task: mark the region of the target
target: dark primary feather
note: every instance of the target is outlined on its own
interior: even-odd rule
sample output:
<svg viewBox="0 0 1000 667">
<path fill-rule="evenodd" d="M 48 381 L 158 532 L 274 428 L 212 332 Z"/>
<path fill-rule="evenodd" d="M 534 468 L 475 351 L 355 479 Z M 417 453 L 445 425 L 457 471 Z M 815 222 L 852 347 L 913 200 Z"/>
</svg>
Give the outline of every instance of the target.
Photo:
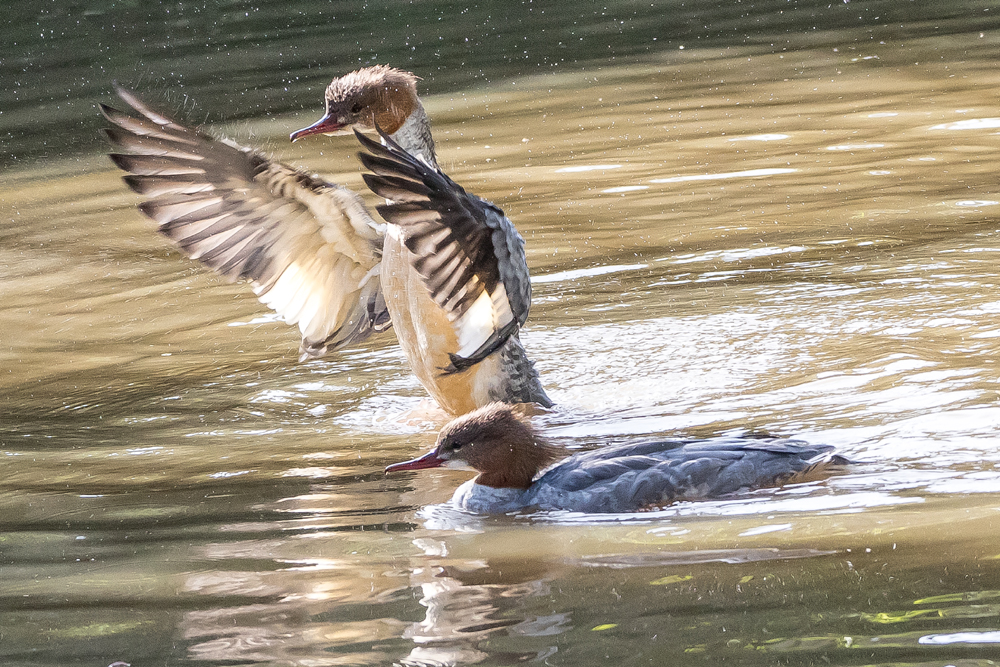
<svg viewBox="0 0 1000 667">
<path fill-rule="evenodd" d="M 442 173 L 417 160 L 392 143 L 384 146 L 356 132 L 367 153 L 358 153 L 362 163 L 375 174 L 364 174 L 365 183 L 377 194 L 392 201 L 377 208 L 387 221 L 402 226 L 406 231 L 406 246 L 415 256 L 415 267 L 426 281 L 436 302 L 455 317 L 461 316 L 483 291 L 492 292 L 500 280 L 500 276 L 483 210 L 484 202 L 470 196 L 458 185 Z"/>
<path fill-rule="evenodd" d="M 381 292 L 377 268 L 381 249 L 381 226 L 372 219 L 357 194 L 270 159 L 255 151 L 181 125 L 151 109 L 129 91 L 118 88 L 120 97 L 141 115 L 136 117 L 102 104 L 101 111 L 114 126 L 103 130 L 109 141 L 123 152 L 109 156 L 118 167 L 130 173 L 123 178 L 131 189 L 146 198 L 138 208 L 159 225 L 159 230 L 188 255 L 230 280 L 250 279 L 259 298 L 302 331 L 301 358 L 315 357 L 363 339 L 391 326 Z"/>
<path fill-rule="evenodd" d="M 460 329 L 470 308 L 484 293 L 492 297 L 501 285 L 506 296 L 499 312 L 501 325 L 479 343 L 474 353 L 465 356 L 451 355 L 451 365 L 445 372 L 455 372 L 474 365 L 501 347 L 526 320 L 530 304 L 530 284 L 522 239 L 502 210 L 489 202 L 470 194 L 439 170 L 410 155 L 383 133 L 384 145 L 355 132 L 366 152 L 359 153 L 359 158 L 372 173 L 363 177 L 373 192 L 391 201 L 377 209 L 386 220 L 403 228 L 406 245 L 413 255 L 413 266 L 424 281 L 433 299 Z"/>
</svg>

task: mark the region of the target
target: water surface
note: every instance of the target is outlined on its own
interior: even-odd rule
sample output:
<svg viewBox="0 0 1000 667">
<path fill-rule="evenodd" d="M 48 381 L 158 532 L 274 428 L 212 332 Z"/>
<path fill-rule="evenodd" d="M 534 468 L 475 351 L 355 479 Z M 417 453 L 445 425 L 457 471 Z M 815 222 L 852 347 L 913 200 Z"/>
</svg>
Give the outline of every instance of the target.
<svg viewBox="0 0 1000 667">
<path fill-rule="evenodd" d="M 554 67 L 544 35 L 569 9 L 525 31 L 535 63 L 477 54 L 471 67 L 455 54 L 458 21 L 440 57 L 383 47 L 422 75 L 442 165 L 456 181 L 503 206 L 525 236 L 534 283 L 533 311 L 522 336 L 558 408 L 535 419 L 540 429 L 572 450 L 657 435 L 774 434 L 833 444 L 859 464 L 830 480 L 634 515 L 599 517 L 559 514 L 476 519 L 440 506 L 467 475 L 452 470 L 383 476 L 382 467 L 428 449 L 444 419 L 429 403 L 390 335 L 335 356 L 299 365 L 297 332 L 271 317 L 243 285 L 225 285 L 173 251 L 134 208 L 136 202 L 92 138 L 62 138 L 53 154 L 8 113 L 57 95 L 51 78 L 6 111 L 14 164 L 4 172 L 0 260 L 0 455 L 0 657 L 8 665 L 132 665 L 549 664 L 993 664 L 1000 640 L 998 423 L 996 256 L 1000 252 L 996 38 L 986 6 L 856 2 L 834 9 L 800 7 L 803 17 L 709 11 L 712 26 L 754 24 L 753 35 L 726 43 L 725 30 L 664 29 L 662 15 L 636 6 L 620 38 L 593 12 L 610 55 L 574 47 L 572 59 Z M 316 119 L 323 82 L 370 55 L 343 43 L 306 84 L 271 86 L 319 59 L 325 34 L 313 19 L 297 39 L 269 36 L 268 21 L 244 25 L 265 63 L 205 56 L 194 40 L 147 62 L 150 97 L 181 116 L 362 190 L 356 145 L 349 136 L 288 144 L 287 133 Z M 87 85 L 64 101 L 80 128 L 98 127 L 91 100 L 113 101 L 109 81 L 70 61 L 64 66 Z M 164 80 L 168 70 L 201 96 L 195 111 Z M 295 62 L 266 58 L 280 43 L 298 43 Z M 79 51 L 68 16 L 62 20 L 66 58 Z M 848 10 L 866 18 L 863 29 L 839 24 Z M 836 18 L 821 35 L 809 29 L 815 16 Z M 236 113 L 224 99 L 252 99 Z"/>
</svg>

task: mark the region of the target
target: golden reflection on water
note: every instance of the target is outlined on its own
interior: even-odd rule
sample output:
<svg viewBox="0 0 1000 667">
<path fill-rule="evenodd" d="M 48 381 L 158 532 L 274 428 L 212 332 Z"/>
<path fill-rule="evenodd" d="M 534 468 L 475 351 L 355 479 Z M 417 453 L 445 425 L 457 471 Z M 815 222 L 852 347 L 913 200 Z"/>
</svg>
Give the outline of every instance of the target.
<svg viewBox="0 0 1000 667">
<path fill-rule="evenodd" d="M 191 660 L 312 664 L 449 663 L 547 658 L 587 663 L 597 633 L 613 654 L 632 637 L 670 637 L 648 649 L 650 658 L 729 656 L 851 655 L 861 647 L 887 661 L 909 650 L 933 660 L 952 644 L 987 648 L 996 625 L 993 604 L 968 597 L 1000 588 L 995 568 L 997 470 L 996 273 L 1000 109 L 985 92 L 999 87 L 993 36 L 969 45 L 929 39 L 904 48 L 870 47 L 776 53 L 682 51 L 641 65 L 524 79 L 427 99 L 444 168 L 463 186 L 504 206 L 527 240 L 536 296 L 524 339 L 558 407 L 537 422 L 572 449 L 648 434 L 774 433 L 833 443 L 860 465 L 827 482 L 629 517 L 469 518 L 436 508 L 465 477 L 447 470 L 384 479 L 381 467 L 429 447 L 440 423 L 389 337 L 324 361 L 296 364 L 297 332 L 268 316 L 243 285 L 223 285 L 167 248 L 103 157 L 54 162 L 16 175 L 6 184 L 0 348 L 0 405 L 6 418 L 3 505 L 33 537 L 2 543 L 6 558 L 59 550 L 40 581 L 24 566 L 10 569 L 9 596 L 166 607 L 159 617 L 104 617 L 107 636 L 175 628 Z M 286 144 L 303 114 L 223 128 L 363 191 L 351 138 Z M 84 615 L 63 617 L 62 642 L 99 632 Z"/>
</svg>

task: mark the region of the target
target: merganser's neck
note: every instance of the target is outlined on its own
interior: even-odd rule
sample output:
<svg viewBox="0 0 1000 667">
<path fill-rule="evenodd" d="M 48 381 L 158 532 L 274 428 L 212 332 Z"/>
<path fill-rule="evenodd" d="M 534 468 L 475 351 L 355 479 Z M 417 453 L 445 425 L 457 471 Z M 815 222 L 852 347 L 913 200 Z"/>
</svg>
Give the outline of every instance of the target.
<svg viewBox="0 0 1000 667">
<path fill-rule="evenodd" d="M 508 339 L 499 352 L 501 373 L 496 376 L 494 384 L 488 390 L 489 400 L 506 403 L 535 403 L 545 407 L 550 407 L 554 404 L 545 393 L 533 361 L 530 360 L 516 334 Z"/>
<path fill-rule="evenodd" d="M 417 97 L 414 109 L 396 132 L 389 135 L 393 140 L 409 153 L 424 160 L 432 167 L 438 168 L 434 144 L 430 128 L 430 121 L 420 101 Z"/>
<path fill-rule="evenodd" d="M 481 473 L 473 480 L 477 487 L 489 487 L 496 490 L 527 491 L 532 485 L 539 472 L 553 462 L 565 455 L 563 451 L 534 433 L 530 426 L 523 429 L 516 429 L 511 432 L 500 435 L 486 445 L 474 442 L 468 451 L 462 453 L 461 458 L 470 458 L 469 464 Z M 479 449 L 485 451 L 472 451 Z"/>
</svg>

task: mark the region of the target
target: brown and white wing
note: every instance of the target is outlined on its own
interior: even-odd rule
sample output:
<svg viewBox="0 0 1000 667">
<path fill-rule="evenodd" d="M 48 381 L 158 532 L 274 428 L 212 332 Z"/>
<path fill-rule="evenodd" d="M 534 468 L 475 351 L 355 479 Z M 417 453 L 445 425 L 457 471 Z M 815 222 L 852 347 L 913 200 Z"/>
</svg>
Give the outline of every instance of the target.
<svg viewBox="0 0 1000 667">
<path fill-rule="evenodd" d="M 410 155 L 390 138 L 381 132 L 383 145 L 355 132 L 367 152 L 358 153 L 362 162 L 372 173 L 363 176 L 371 191 L 391 201 L 376 208 L 385 220 L 403 228 L 406 247 L 413 253 L 413 266 L 424 281 L 433 299 L 447 314 L 458 337 L 459 349 L 451 355 L 451 364 L 445 372 L 458 372 L 479 362 L 501 347 L 526 321 L 530 305 L 531 289 L 522 238 L 500 208 L 489 202 L 470 194 L 436 168 Z"/>
<path fill-rule="evenodd" d="M 124 152 L 109 155 L 116 165 L 130 174 L 123 179 L 136 192 L 146 197 L 138 209 L 159 224 L 159 230 L 185 253 L 229 280 L 250 279 L 258 299 L 301 330 L 300 360 L 319 356 L 363 339 L 391 326 L 381 291 L 379 271 L 384 226 L 374 220 L 357 194 L 270 159 L 251 149 L 187 128 L 151 109 L 129 91 L 117 89 L 122 99 L 140 114 L 136 117 L 101 104 L 102 113 L 115 126 L 103 130 L 112 144 Z"/>
</svg>

